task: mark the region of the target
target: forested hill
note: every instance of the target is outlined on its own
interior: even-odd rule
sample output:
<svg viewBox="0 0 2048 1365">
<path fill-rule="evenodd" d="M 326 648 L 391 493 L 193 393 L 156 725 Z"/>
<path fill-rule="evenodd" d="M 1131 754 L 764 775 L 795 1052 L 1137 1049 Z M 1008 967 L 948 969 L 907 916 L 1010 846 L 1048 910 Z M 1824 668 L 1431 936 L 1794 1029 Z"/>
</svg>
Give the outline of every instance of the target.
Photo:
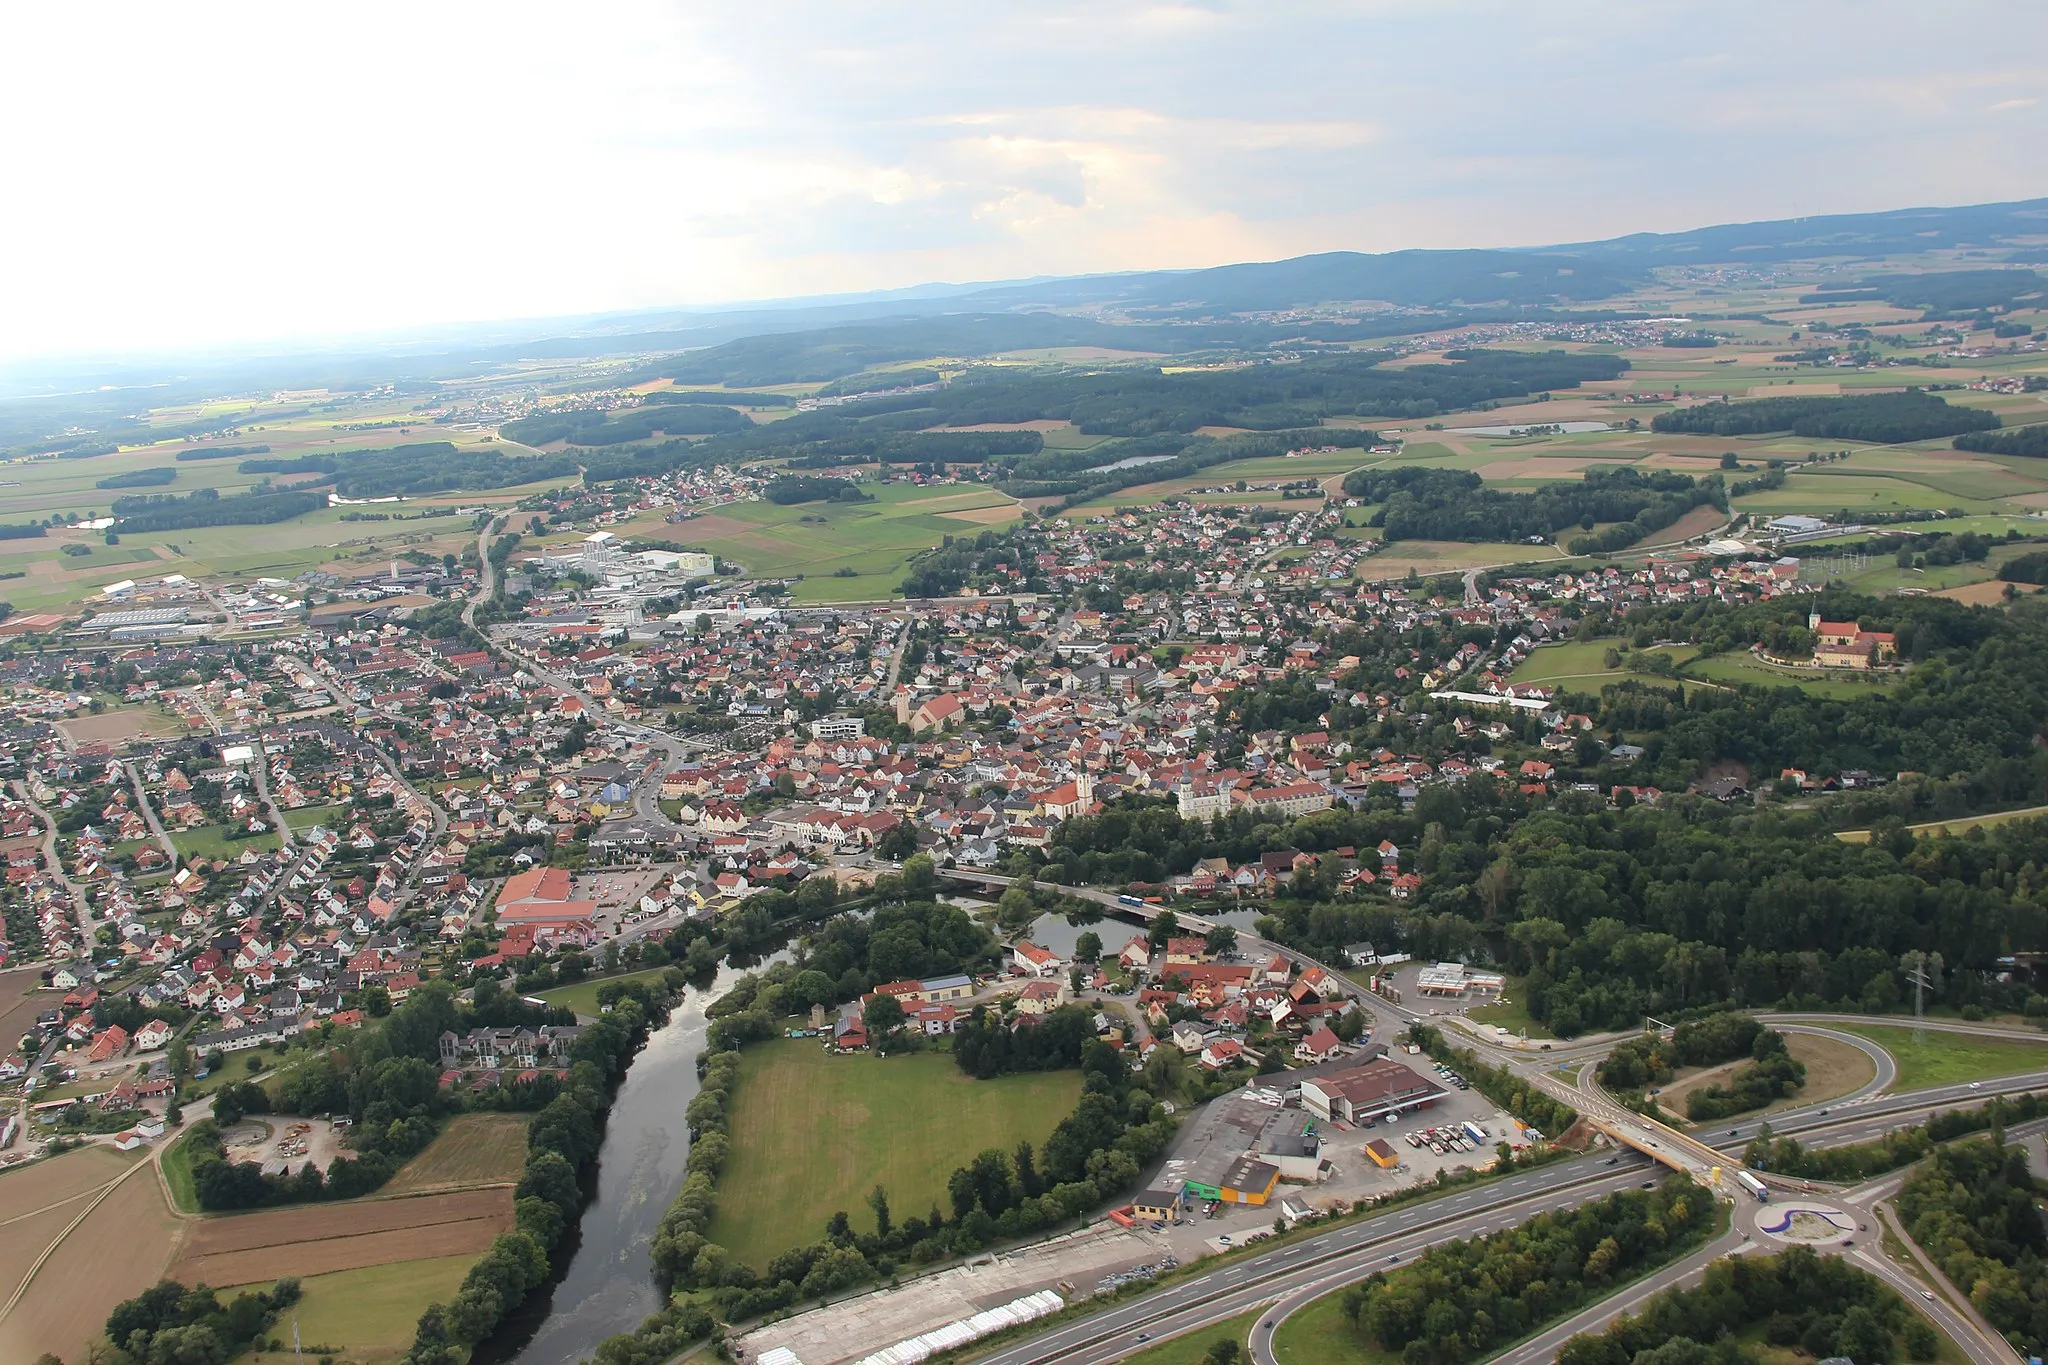
<svg viewBox="0 0 2048 1365">
<path fill-rule="evenodd" d="M 1298 445 L 1369 445 L 1378 438 L 1349 417 L 1423 417 L 1564 391 L 1626 372 L 1626 360 L 1599 354 L 1473 350 L 1449 353 L 1446 363 L 1385 367 L 1383 352 L 1359 352 L 1170 374 L 1153 365 L 1134 364 L 1042 371 L 993 366 L 971 369 L 944 387 L 887 393 L 758 425 L 746 421 L 703 438 L 577 455 L 592 483 L 686 467 L 775 457 L 798 469 L 868 461 L 990 464 L 1000 485 L 1017 496 L 1093 496 L 1153 479 L 1182 476 L 1230 459 L 1278 455 Z M 509 437 L 611 445 L 620 426 L 664 419 L 646 407 L 623 410 L 582 426 L 550 414 L 507 425 Z M 1084 433 L 1119 438 L 1082 451 L 1048 451 L 1036 430 L 956 430 L 1036 420 L 1072 421 Z M 1168 457 L 1165 463 L 1110 469 L 1132 456 Z M 1218 438 L 1195 433 L 1217 425 L 1255 433 Z M 728 412 L 713 405 L 691 404 L 693 414 Z"/>
</svg>

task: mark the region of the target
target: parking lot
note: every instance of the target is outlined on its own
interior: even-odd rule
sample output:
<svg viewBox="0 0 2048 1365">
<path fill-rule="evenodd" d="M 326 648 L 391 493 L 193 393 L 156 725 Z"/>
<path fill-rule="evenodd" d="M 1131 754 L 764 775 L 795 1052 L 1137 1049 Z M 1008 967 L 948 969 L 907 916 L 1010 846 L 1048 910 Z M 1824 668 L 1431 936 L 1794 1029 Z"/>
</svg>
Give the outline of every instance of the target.
<svg viewBox="0 0 2048 1365">
<path fill-rule="evenodd" d="M 638 913 L 638 902 L 672 872 L 674 865 L 660 864 L 647 867 L 628 868 L 576 874 L 572 880 L 572 897 L 595 902 L 600 926 L 606 934 L 616 933 Z"/>
<path fill-rule="evenodd" d="M 1434 1181 L 1440 1172 L 1484 1169 L 1496 1160 L 1499 1141 L 1520 1151 L 1532 1141 L 1512 1118 L 1475 1090 L 1465 1089 L 1426 1057 L 1402 1053 L 1395 1058 L 1445 1087 L 1432 1106 L 1362 1126 L 1339 1121 L 1317 1121 L 1316 1128 L 1323 1140 L 1323 1180 L 1314 1184 L 1281 1180 L 1263 1206 L 1195 1203 L 1182 1221 L 1155 1229 L 1141 1222 L 1138 1232 L 1155 1240 L 1165 1251 L 1184 1261 L 1237 1245 L 1270 1230 L 1288 1205 L 1310 1213 L 1339 1208 Z M 1365 1151 L 1367 1142 L 1379 1138 L 1393 1148 L 1399 1164 L 1383 1169 Z M 1461 1130 L 1466 1121 L 1477 1125 L 1486 1136 L 1482 1145 Z M 1197 1132 L 1204 1126 L 1198 1120 L 1188 1131 Z"/>
</svg>

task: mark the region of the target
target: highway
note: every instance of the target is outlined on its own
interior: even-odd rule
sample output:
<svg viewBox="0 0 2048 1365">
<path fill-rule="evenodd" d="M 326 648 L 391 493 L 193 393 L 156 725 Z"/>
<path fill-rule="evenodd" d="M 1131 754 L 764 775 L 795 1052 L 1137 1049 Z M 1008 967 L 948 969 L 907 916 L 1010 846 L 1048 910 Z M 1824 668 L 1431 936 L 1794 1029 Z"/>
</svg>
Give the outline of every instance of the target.
<svg viewBox="0 0 2048 1365">
<path fill-rule="evenodd" d="M 1145 1339 L 1160 1339 L 1233 1317 L 1273 1298 L 1315 1285 L 1347 1283 L 1388 1265 L 1402 1263 L 1441 1241 L 1473 1237 L 1551 1210 L 1574 1206 L 1654 1179 L 1654 1167 L 1642 1158 L 1590 1157 L 1513 1175 L 1491 1184 L 1389 1212 L 1223 1265 L 1211 1272 L 1084 1318 L 983 1358 L 981 1365 L 1106 1365 L 1132 1352 Z"/>
<path fill-rule="evenodd" d="M 1898 1079 L 1895 1060 L 1871 1041 L 1829 1027 L 1838 1015 L 1758 1014 L 1777 1028 L 1839 1040 L 1871 1056 L 1874 1076 L 1848 1095 L 1688 1134 L 1650 1123 L 1599 1092 L 1590 1064 L 1628 1033 L 1559 1044 L 1544 1053 L 1500 1047 L 1475 1036 L 1469 1042 L 1494 1061 L 1508 1064 L 1633 1147 L 1618 1157 L 1589 1157 L 1514 1176 L 1428 1204 L 1396 1210 L 1246 1259 L 1068 1324 L 985 1357 L 989 1365 L 1108 1365 L 1155 1341 L 1210 1327 L 1264 1304 L 1272 1305 L 1254 1325 L 1250 1346 L 1256 1365 L 1275 1365 L 1271 1337 L 1288 1315 L 1316 1298 L 1446 1240 L 1472 1237 L 1639 1183 L 1654 1169 L 1642 1150 L 1704 1182 L 1711 1167 L 1740 1168 L 1742 1152 L 1768 1122 L 1771 1132 L 1823 1147 L 1868 1141 L 1939 1110 L 1967 1107 L 1992 1097 L 2048 1087 L 2048 1068 L 1998 1079 L 1933 1087 L 1895 1096 L 1883 1092 Z M 1875 1227 L 1902 1176 L 1895 1174 L 1861 1189 L 1816 1195 L 1857 1214 L 1861 1230 L 1825 1248 L 1884 1280 L 1930 1318 L 1978 1365 L 2008 1365 L 2017 1358 L 1963 1300 L 1928 1296 L 1921 1281 L 1883 1254 Z M 1737 1197 L 1730 1233 L 1499 1357 L 1516 1365 L 1552 1359 L 1564 1339 L 1600 1327 L 1665 1288 L 1694 1281 L 1715 1258 L 1774 1247 L 1754 1229 L 1757 1215 L 1770 1207 Z M 1301 965 L 1323 965 L 1374 1020 L 1375 1038 L 1392 1038 L 1412 1022 L 1447 1024 L 1450 1020 L 1393 1004 L 1313 959 L 1242 933 L 1246 954 L 1278 953 Z M 1990 1036 L 2027 1037 L 2012 1030 L 1942 1022 L 1927 1028 Z M 1112 891 L 1062 887 L 1063 891 L 1130 914 Z M 1007 886 L 1011 878 L 949 869 L 947 876 L 989 888 Z M 1569 1082 L 1558 1069 L 1582 1063 L 1578 1080 Z"/>
</svg>

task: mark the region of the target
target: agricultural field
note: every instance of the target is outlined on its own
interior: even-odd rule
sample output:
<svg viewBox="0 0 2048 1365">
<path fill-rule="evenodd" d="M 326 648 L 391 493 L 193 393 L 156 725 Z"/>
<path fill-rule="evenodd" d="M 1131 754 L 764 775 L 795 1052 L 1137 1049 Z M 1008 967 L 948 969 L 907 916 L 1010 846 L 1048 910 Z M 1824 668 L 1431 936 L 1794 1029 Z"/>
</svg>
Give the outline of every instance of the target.
<svg viewBox="0 0 2048 1365">
<path fill-rule="evenodd" d="M 1080 1090 L 1078 1071 L 1019 1074 L 983 1081 L 964 1076 L 946 1053 L 835 1056 L 811 1041 L 776 1041 L 747 1048 L 734 1094 L 730 1158 L 721 1178 L 715 1222 L 708 1236 L 757 1268 L 779 1251 L 817 1240 L 834 1211 L 848 1211 L 856 1228 L 873 1229 L 866 1198 L 878 1182 L 904 1217 L 945 1199 L 946 1178 L 984 1148 L 1014 1149 L 1020 1140 L 1040 1144 L 1071 1110 Z"/>
<path fill-rule="evenodd" d="M 763 501 L 733 504 L 667 528 L 669 538 L 703 548 L 743 566 L 750 578 L 805 576 L 791 590 L 798 603 L 823 603 L 887 598 L 894 593 L 913 554 L 940 544 L 945 536 L 968 537 L 1017 519 L 1019 504 L 994 489 L 889 484 L 863 486 L 876 500 L 862 503 L 813 503 L 785 506 Z M 855 576 L 834 576 L 842 568 Z"/>
<path fill-rule="evenodd" d="M 405 1164 L 379 1194 L 394 1197 L 517 1183 L 524 1166 L 529 1115 L 483 1112 L 456 1116 L 429 1146 Z"/>
<path fill-rule="evenodd" d="M 1359 561 L 1356 576 L 1367 581 L 1403 578 L 1411 571 L 1426 576 L 1513 564 L 1536 563 L 1570 558 L 1553 546 L 1408 540 L 1396 542 Z"/>
<path fill-rule="evenodd" d="M 1905 826 L 1907 830 L 1917 835 L 1961 835 L 1978 826 L 1993 826 L 2013 820 L 2039 818 L 2048 815 L 2048 806 L 2033 806 L 2014 810 L 1948 820 L 1926 822 Z M 1869 841 L 1871 830 L 1839 831 L 1836 837 L 1846 842 L 1864 843 Z"/>
<path fill-rule="evenodd" d="M 0 1302 L 11 1297 L 33 1267 L 33 1276 L 13 1307 L 0 1316 L 0 1359 L 27 1361 L 46 1351 L 80 1361 L 114 1306 L 157 1281 L 172 1256 L 180 1224 L 165 1205 L 160 1186 L 140 1153 L 124 1155 L 93 1146 L 0 1177 L 0 1267 L 7 1275 Z"/>
<path fill-rule="evenodd" d="M 388 1264 L 301 1277 L 302 1299 L 290 1310 L 289 1320 L 296 1324 L 305 1353 L 314 1359 L 336 1354 L 357 1365 L 394 1365 L 411 1345 L 418 1319 L 430 1303 L 450 1301 L 477 1257 L 468 1253 L 450 1256 Z M 274 1280 L 261 1280 L 219 1290 L 223 1303 L 239 1293 L 267 1290 Z M 283 1338 L 289 1340 L 289 1326 L 282 1328 Z"/>
<path fill-rule="evenodd" d="M 491 1188 L 411 1197 L 373 1197 L 343 1202 L 294 1206 L 207 1217 L 193 1223 L 168 1274 L 185 1283 L 258 1283 L 276 1278 L 281 1263 L 306 1276 L 405 1262 L 483 1253 L 497 1235 L 512 1228 L 512 1190 Z"/>
<path fill-rule="evenodd" d="M 39 969 L 21 968 L 0 973 L 0 1047 L 12 1051 L 17 1041 L 34 1026 L 36 1015 L 44 1009 L 55 1007 L 62 999 L 64 992 L 42 990 Z"/>
</svg>

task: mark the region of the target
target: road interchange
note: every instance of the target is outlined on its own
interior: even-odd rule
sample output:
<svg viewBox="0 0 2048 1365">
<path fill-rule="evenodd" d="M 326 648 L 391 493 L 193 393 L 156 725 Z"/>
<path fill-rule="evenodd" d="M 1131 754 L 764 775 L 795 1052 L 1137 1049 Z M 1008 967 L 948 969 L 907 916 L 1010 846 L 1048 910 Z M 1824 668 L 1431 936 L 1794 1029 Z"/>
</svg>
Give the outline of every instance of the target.
<svg viewBox="0 0 2048 1365">
<path fill-rule="evenodd" d="M 1642 1183 L 1653 1157 L 1706 1183 L 1711 1170 L 1740 1168 L 1744 1149 L 1764 1129 L 1820 1147 L 1868 1141 L 1941 1110 L 1968 1107 L 1998 1096 L 2048 1087 L 2048 1069 L 1887 1095 L 1898 1074 L 1891 1054 L 1867 1039 L 1829 1027 L 1837 1015 L 1760 1012 L 1755 1017 L 1785 1031 L 1824 1037 L 1855 1047 L 1873 1060 L 1873 1079 L 1846 1095 L 1693 1133 L 1625 1127 L 1645 1121 L 1598 1090 L 1594 1063 L 1625 1035 L 1504 1048 L 1476 1034 L 1459 1038 L 1496 1064 L 1505 1063 L 1579 1111 L 1626 1145 L 1619 1156 L 1591 1156 L 1501 1178 L 1450 1196 L 1380 1214 L 1249 1257 L 1060 1326 L 982 1357 L 986 1365 L 1108 1365 L 1154 1342 L 1212 1327 L 1267 1303 L 1249 1338 L 1254 1365 L 1279 1365 L 1271 1344 L 1284 1319 L 1314 1300 L 1444 1240 L 1469 1238 Z M 1904 1173 L 1894 1173 L 1857 1188 L 1823 1195 L 1858 1219 L 1859 1231 L 1815 1249 L 1844 1256 L 1900 1293 L 1979 1365 L 2007 1365 L 2021 1358 L 1940 1278 L 1938 1295 L 1883 1253 L 1878 1228 Z M 1693 1282 L 1721 1256 L 1773 1249 L 1755 1227 L 1763 1206 L 1737 1194 L 1731 1231 L 1696 1252 L 1633 1283 L 1496 1358 L 1507 1365 L 1549 1360 L 1569 1336 L 1601 1327 L 1663 1289 Z M 1465 1024 L 1461 1017 L 1431 1015 L 1387 1001 L 1306 955 L 1243 934 L 1246 949 L 1325 969 L 1372 1018 L 1375 1037 L 1391 1038 L 1413 1023 Z M 2007 1038 L 2028 1036 L 2008 1029 L 1926 1020 L 1928 1030 Z M 1128 916 L 1133 911 L 1112 893 L 1092 888 L 1060 888 Z M 948 872 L 953 878 L 993 889 L 1011 881 L 996 874 Z M 1816 1190 L 1814 1183 L 1771 1178 L 1780 1190 Z M 2045 1121 L 2014 1129 L 2015 1134 L 2048 1130 Z M 1568 1082 L 1559 1070 L 1577 1064 L 1578 1077 Z"/>
</svg>

